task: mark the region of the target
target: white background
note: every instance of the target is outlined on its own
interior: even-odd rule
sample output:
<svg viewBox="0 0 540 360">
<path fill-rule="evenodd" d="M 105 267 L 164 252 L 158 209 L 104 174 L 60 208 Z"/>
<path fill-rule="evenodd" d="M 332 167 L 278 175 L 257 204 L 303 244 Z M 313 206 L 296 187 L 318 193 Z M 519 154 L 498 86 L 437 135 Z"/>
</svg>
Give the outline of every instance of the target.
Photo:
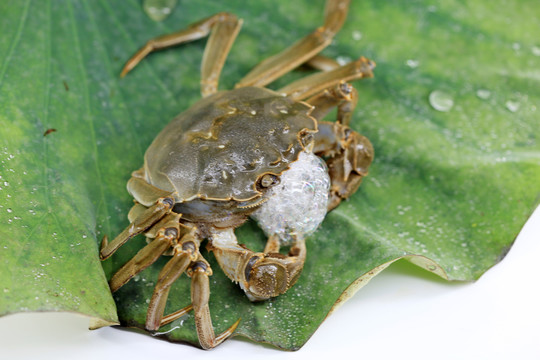
<svg viewBox="0 0 540 360">
<path fill-rule="evenodd" d="M 304 347 L 296 352 L 287 352 L 236 338 L 228 341 L 211 351 L 203 351 L 188 345 L 173 344 L 143 335 L 111 328 L 87 331 L 88 321 L 85 317 L 65 313 L 19 314 L 0 318 L 0 359 L 7 359 L 145 359 L 203 359 L 212 358 L 241 360 L 256 354 L 256 358 L 305 359 L 325 358 L 331 360 L 339 357 L 361 359 L 540 359 L 540 225 L 540 207 L 527 223 L 507 257 L 475 283 L 449 283 L 407 263 L 397 263 L 381 273 L 325 321 Z"/>
</svg>

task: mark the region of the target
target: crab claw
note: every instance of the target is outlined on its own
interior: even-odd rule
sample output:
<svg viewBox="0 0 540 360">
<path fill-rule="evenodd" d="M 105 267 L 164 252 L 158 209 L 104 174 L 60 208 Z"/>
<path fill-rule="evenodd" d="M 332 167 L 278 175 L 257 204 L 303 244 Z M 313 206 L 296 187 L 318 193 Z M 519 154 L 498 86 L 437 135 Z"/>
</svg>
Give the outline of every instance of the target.
<svg viewBox="0 0 540 360">
<path fill-rule="evenodd" d="M 265 256 L 264 254 L 256 254 L 248 262 L 245 269 L 245 282 L 244 289 L 250 300 L 264 300 L 285 293 L 289 287 L 289 278 L 287 268 L 281 263 L 281 259 L 275 254 Z"/>
<path fill-rule="evenodd" d="M 319 122 L 319 131 L 316 135 L 316 143 L 314 152 L 318 155 L 326 158 L 329 173 L 331 180 L 331 186 L 329 196 L 329 200 L 328 211 L 332 210 L 343 200 L 347 198 L 355 192 L 360 185 L 363 178 L 367 175 L 369 167 L 374 157 L 374 151 L 371 142 L 365 137 L 354 131 L 347 126 L 337 122 L 333 123 L 325 122 Z"/>
<path fill-rule="evenodd" d="M 297 238 L 288 255 L 279 254 L 279 241 L 277 236 L 270 236 L 265 251 L 256 253 L 244 246 L 237 243 L 236 238 L 232 229 L 221 231 L 215 231 L 212 235 L 212 242 L 209 248 L 214 254 L 225 274 L 233 281 L 238 283 L 251 301 L 262 301 L 284 293 L 295 284 L 302 270 L 306 256 L 306 250 L 304 238 Z"/>
<path fill-rule="evenodd" d="M 342 200 L 347 198 L 357 190 L 360 185 L 363 178 L 367 175 L 369 167 L 373 159 L 374 152 L 372 145 L 368 139 L 347 127 L 336 123 L 339 127 L 342 134 L 340 143 L 342 151 L 334 157 L 327 160 L 329 170 L 329 174 L 332 180 L 329 203 L 329 210 L 337 206 Z"/>
<path fill-rule="evenodd" d="M 253 301 L 259 301 L 268 299 L 282 294 L 292 287 L 298 278 L 303 267 L 303 261 L 295 256 L 287 256 L 276 253 L 265 254 L 261 253 L 255 255 L 246 263 L 244 289 L 248 297 Z"/>
</svg>

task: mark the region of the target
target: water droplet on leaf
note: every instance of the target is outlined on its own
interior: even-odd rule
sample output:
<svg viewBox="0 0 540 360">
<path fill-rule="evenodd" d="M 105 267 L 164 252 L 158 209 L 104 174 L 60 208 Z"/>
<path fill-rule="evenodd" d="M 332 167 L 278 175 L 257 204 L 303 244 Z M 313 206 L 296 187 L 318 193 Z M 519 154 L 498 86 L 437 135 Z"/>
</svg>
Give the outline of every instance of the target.
<svg viewBox="0 0 540 360">
<path fill-rule="evenodd" d="M 432 107 L 437 111 L 446 112 L 450 111 L 454 104 L 454 101 L 450 94 L 439 90 L 435 90 L 430 93 L 429 98 L 429 102 Z"/>
<path fill-rule="evenodd" d="M 489 90 L 483 89 L 478 89 L 476 92 L 477 97 L 484 100 L 488 99 L 491 95 L 491 92 Z"/>
<path fill-rule="evenodd" d="M 143 8 L 146 13 L 152 20 L 157 21 L 162 21 L 170 15 L 177 4 L 177 0 L 144 0 Z"/>
<path fill-rule="evenodd" d="M 406 65 L 411 68 L 417 68 L 419 65 L 419 61 L 417 60 L 412 59 L 409 59 L 406 61 Z"/>
<path fill-rule="evenodd" d="M 514 113 L 514 112 L 518 111 L 520 106 L 518 102 L 510 100 L 505 103 L 505 107 L 510 111 Z"/>
</svg>

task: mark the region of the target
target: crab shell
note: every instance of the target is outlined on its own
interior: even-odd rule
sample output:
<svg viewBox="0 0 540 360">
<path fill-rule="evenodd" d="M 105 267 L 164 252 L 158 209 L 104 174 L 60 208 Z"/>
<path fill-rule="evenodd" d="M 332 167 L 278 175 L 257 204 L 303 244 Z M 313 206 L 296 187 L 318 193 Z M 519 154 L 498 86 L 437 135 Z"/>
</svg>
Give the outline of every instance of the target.
<svg viewBox="0 0 540 360">
<path fill-rule="evenodd" d="M 199 101 L 188 110 L 182 113 L 164 128 L 146 151 L 144 165 L 144 176 L 146 181 L 159 189 L 173 193 L 176 203 L 174 211 L 182 214 L 185 220 L 235 226 L 264 201 L 262 197 L 266 189 L 260 182 L 264 174 L 273 174 L 277 179 L 297 159 L 300 152 L 310 147 L 313 140 L 311 134 L 317 132 L 317 122 L 310 114 L 312 106 L 302 102 L 298 102 L 267 89 L 255 87 L 244 87 L 238 89 L 220 92 Z"/>
</svg>

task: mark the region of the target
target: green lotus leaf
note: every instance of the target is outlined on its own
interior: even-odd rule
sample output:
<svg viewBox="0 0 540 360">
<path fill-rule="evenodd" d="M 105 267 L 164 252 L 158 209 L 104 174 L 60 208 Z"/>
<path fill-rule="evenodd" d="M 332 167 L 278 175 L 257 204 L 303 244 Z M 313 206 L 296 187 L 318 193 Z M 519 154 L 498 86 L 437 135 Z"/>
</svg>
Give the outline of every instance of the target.
<svg viewBox="0 0 540 360">
<path fill-rule="evenodd" d="M 375 78 L 356 82 L 360 100 L 351 127 L 371 139 L 377 155 L 367 178 L 354 196 L 330 214 L 308 242 L 308 258 L 299 282 L 282 297 L 254 304 L 220 270 L 211 253 L 203 253 L 212 266 L 210 309 L 215 330 L 220 333 L 239 318 L 243 318 L 235 334 L 290 350 L 300 348 L 334 308 L 392 262 L 404 258 L 449 280 L 473 281 L 504 257 L 525 221 L 540 201 L 540 153 L 538 111 L 540 92 L 538 69 L 540 50 L 535 19 L 540 18 L 540 8 L 530 0 L 512 4 L 498 0 L 469 2 L 387 1 L 353 1 L 346 24 L 323 54 L 345 62 L 363 55 L 376 61 Z M 181 0 L 164 22 L 150 20 L 138 1 L 49 1 L 0 2 L 0 280 L 0 315 L 26 311 L 72 311 L 92 317 L 96 326 L 120 322 L 122 326 L 144 328 L 147 305 L 158 273 L 167 259 L 163 257 L 111 296 L 106 279 L 144 245 L 144 238 L 134 238 L 101 265 L 97 249 L 103 235 L 116 236 L 128 223 L 126 215 L 133 202 L 124 187 L 133 170 L 140 168 L 146 146 L 171 119 L 199 99 L 199 69 L 205 42 L 199 41 L 149 56 L 123 80 L 118 75 L 125 61 L 150 38 L 182 28 L 195 21 L 221 11 L 231 12 L 246 20 L 225 66 L 219 86 L 230 89 L 250 68 L 322 24 L 324 1 L 295 0 L 251 3 Z M 192 313 L 160 329 L 161 338 L 198 344 Z M 181 276 L 171 290 L 166 313 L 190 304 L 190 279 Z M 264 247 L 264 234 L 251 222 L 236 230 L 239 240 L 257 251 Z M 300 70 L 284 77 L 270 87 L 283 85 L 306 74 Z"/>
</svg>

